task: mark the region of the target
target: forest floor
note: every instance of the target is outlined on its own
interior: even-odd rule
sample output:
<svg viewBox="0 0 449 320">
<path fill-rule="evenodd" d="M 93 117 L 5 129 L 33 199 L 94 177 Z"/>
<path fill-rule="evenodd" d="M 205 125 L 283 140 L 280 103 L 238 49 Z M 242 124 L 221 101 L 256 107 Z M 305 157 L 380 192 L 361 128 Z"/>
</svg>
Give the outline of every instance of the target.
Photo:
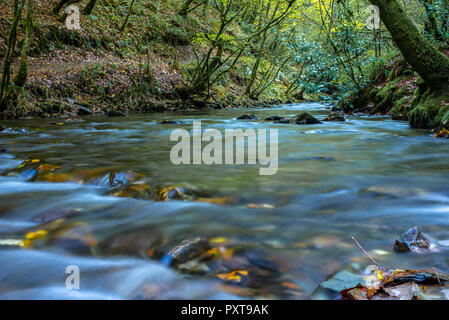
<svg viewBox="0 0 449 320">
<path fill-rule="evenodd" d="M 43 0 L 35 3 L 33 40 L 30 52 L 28 82 L 25 88 L 19 92 L 17 101 L 3 113 L 3 118 L 48 117 L 69 117 L 93 113 L 118 115 L 133 112 L 149 112 L 169 110 L 180 110 L 204 108 L 222 108 L 246 106 L 256 106 L 286 102 L 278 97 L 265 97 L 259 101 L 250 100 L 244 96 L 245 81 L 236 71 L 231 72 L 225 81 L 212 89 L 210 97 L 206 96 L 193 97 L 189 101 L 182 100 L 176 95 L 177 89 L 186 85 L 186 72 L 184 67 L 195 63 L 197 53 L 204 52 L 204 48 L 192 41 L 195 34 L 201 30 L 211 27 L 207 20 L 199 14 L 190 13 L 188 17 L 179 17 L 176 9 L 161 1 L 147 1 L 137 3 L 124 33 L 118 31 L 127 13 L 127 1 L 115 0 L 113 6 L 97 6 L 90 16 L 81 16 L 81 30 L 68 30 L 65 26 L 65 17 L 62 9 L 59 17 L 52 12 L 55 1 Z M 3 31 L 0 38 L 0 50 L 4 51 L 6 47 L 5 41 L 12 17 L 12 4 L 3 0 L 0 4 L 0 27 Z M 19 57 L 24 35 L 20 27 L 13 70 L 13 75 L 17 71 Z M 85 3 L 77 3 L 81 8 Z"/>
</svg>

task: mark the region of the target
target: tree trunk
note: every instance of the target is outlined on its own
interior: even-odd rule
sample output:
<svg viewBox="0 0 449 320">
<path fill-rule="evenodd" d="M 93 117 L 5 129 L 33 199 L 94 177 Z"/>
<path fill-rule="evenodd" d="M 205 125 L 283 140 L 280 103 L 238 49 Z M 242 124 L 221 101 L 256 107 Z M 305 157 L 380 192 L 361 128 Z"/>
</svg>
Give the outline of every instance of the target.
<svg viewBox="0 0 449 320">
<path fill-rule="evenodd" d="M 420 34 L 417 28 L 407 16 L 402 8 L 396 0 L 369 0 L 372 4 L 378 6 L 380 10 L 380 15 L 382 20 L 388 29 L 393 39 L 406 60 L 418 73 L 429 87 L 436 91 L 445 90 L 449 90 L 449 58 L 436 49 L 424 36 Z"/>
<path fill-rule="evenodd" d="M 90 0 L 88 4 L 84 7 L 83 12 L 84 15 L 90 15 L 92 12 L 95 6 L 97 0 Z"/>
<path fill-rule="evenodd" d="M 67 5 L 80 2 L 82 0 L 60 0 L 56 5 L 53 10 L 54 14 L 56 14 L 58 15 L 61 9 L 67 4 Z"/>
<path fill-rule="evenodd" d="M 20 87 L 24 86 L 27 80 L 28 72 L 28 55 L 31 42 L 32 31 L 33 27 L 32 17 L 33 5 L 33 0 L 28 0 L 27 6 L 26 23 L 26 33 L 21 53 L 21 57 L 20 62 L 18 73 L 15 80 L 15 84 Z"/>
<path fill-rule="evenodd" d="M 131 0 L 130 7 L 129 5 L 129 10 L 124 22 L 121 27 L 119 31 L 123 33 L 128 23 L 130 15 L 131 15 L 135 1 L 136 0 Z"/>
<path fill-rule="evenodd" d="M 186 16 L 188 12 L 190 6 L 193 2 L 195 0 L 185 0 L 182 7 L 179 11 L 178 14 L 182 16 Z"/>
<path fill-rule="evenodd" d="M 10 70 L 13 56 L 15 49 L 16 42 L 17 36 L 17 27 L 21 18 L 25 0 L 15 0 L 14 2 L 13 21 L 10 30 L 7 43 L 7 47 L 5 51 L 2 69 L 2 78 L 0 86 L 0 104 L 3 109 L 5 103 L 5 99 L 7 95 L 7 88 L 9 84 L 10 76 Z"/>
</svg>

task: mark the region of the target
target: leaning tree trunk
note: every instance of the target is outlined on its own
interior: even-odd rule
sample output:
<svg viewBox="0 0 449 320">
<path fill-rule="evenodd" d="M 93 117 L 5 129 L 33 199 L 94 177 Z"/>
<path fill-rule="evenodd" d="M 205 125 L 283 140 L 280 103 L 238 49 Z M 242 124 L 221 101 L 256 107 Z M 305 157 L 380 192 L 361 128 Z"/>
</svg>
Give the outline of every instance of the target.
<svg viewBox="0 0 449 320">
<path fill-rule="evenodd" d="M 417 28 L 407 16 L 397 0 L 369 0 L 372 4 L 378 6 L 380 10 L 380 15 L 382 20 L 388 29 L 392 37 L 402 54 L 410 65 L 415 69 L 429 87 L 436 91 L 445 90 L 449 90 L 449 58 L 436 49 L 423 35 L 421 35 Z"/>
<path fill-rule="evenodd" d="M 90 0 L 88 4 L 84 7 L 83 12 L 84 15 L 90 15 L 92 12 L 95 6 L 97 0 Z"/>
<path fill-rule="evenodd" d="M 31 42 L 32 30 L 33 26 L 32 17 L 33 4 L 33 0 L 28 0 L 27 6 L 26 21 L 26 33 L 22 48 L 19 68 L 18 73 L 14 81 L 17 86 L 22 87 L 25 85 L 28 75 L 28 55 Z"/>
<path fill-rule="evenodd" d="M 0 108 L 4 107 L 7 96 L 8 87 L 10 78 L 11 66 L 13 56 L 15 49 L 17 37 L 17 27 L 21 18 L 25 0 L 15 0 L 14 3 L 13 19 L 9 34 L 2 67 L 2 77 L 0 87 Z"/>
</svg>

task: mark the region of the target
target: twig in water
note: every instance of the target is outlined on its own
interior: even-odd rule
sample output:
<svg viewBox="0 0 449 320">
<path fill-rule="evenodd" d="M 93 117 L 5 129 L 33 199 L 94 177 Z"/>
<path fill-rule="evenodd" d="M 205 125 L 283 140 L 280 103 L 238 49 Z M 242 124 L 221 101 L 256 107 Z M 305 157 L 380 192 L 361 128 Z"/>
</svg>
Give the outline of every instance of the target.
<svg viewBox="0 0 449 320">
<path fill-rule="evenodd" d="M 383 266 L 376 262 L 363 248 L 358 242 L 355 238 L 356 237 L 351 237 L 351 238 L 356 244 L 363 253 L 377 266 L 382 270 L 384 270 Z"/>
</svg>

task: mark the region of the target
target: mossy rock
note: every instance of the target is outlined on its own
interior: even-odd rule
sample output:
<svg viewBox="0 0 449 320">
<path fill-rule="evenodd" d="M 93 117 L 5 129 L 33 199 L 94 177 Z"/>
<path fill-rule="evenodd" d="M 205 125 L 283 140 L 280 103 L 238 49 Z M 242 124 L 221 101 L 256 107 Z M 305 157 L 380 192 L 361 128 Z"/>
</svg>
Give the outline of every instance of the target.
<svg viewBox="0 0 449 320">
<path fill-rule="evenodd" d="M 446 94 L 426 93 L 421 99 L 419 103 L 408 113 L 408 116 L 411 126 L 415 128 L 434 128 L 440 126 L 442 121 L 447 121 L 449 117 L 448 113 L 449 109 L 448 105 L 449 103 L 449 94 Z"/>
</svg>

